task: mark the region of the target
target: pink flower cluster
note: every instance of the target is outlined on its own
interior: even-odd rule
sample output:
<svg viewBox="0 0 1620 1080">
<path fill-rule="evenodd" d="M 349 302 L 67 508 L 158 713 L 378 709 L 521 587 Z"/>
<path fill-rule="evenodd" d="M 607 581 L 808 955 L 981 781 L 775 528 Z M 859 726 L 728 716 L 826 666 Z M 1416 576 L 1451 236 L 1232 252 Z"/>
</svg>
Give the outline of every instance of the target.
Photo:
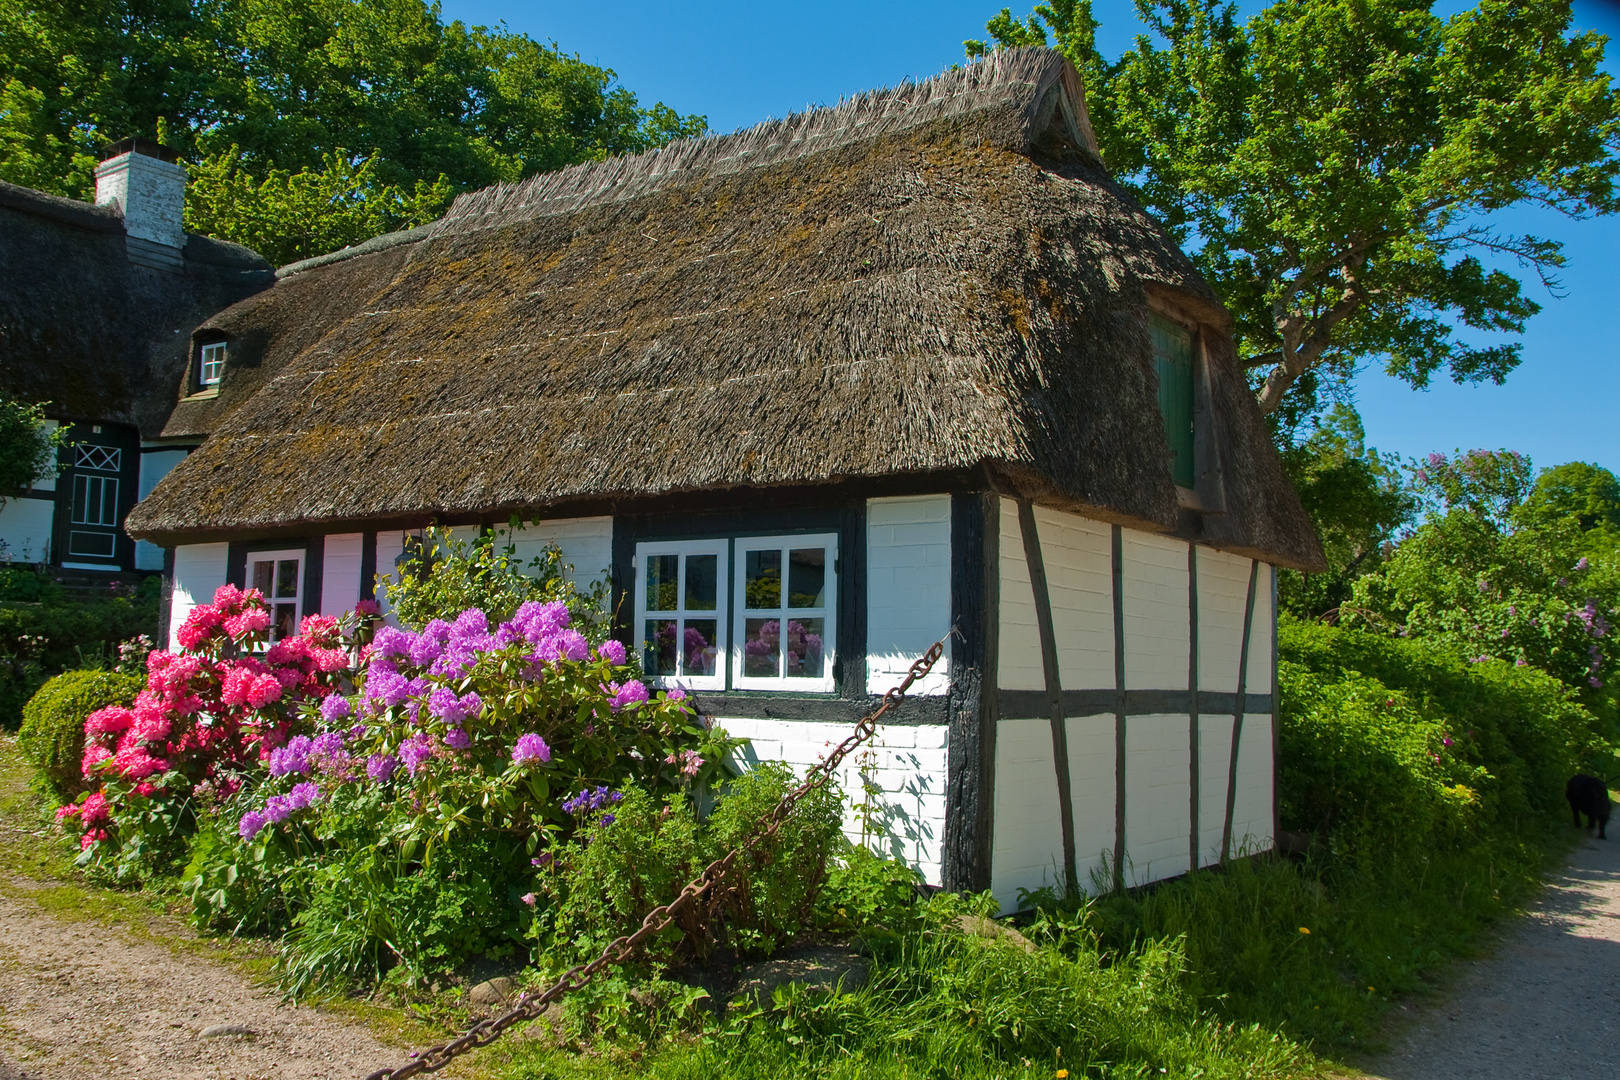
<svg viewBox="0 0 1620 1080">
<path fill-rule="evenodd" d="M 105 826 L 114 824 L 121 800 L 152 795 L 161 788 L 181 797 L 203 782 L 229 795 L 240 785 L 235 777 L 272 752 L 289 735 L 298 702 L 328 697 L 350 662 L 334 618 L 314 614 L 303 619 L 300 635 L 265 647 L 271 617 L 260 592 L 227 585 L 217 590 L 211 603 L 196 606 L 176 633 L 181 652 L 154 651 L 147 657 L 148 682 L 130 707 L 111 706 L 86 717 L 82 775 L 106 789 L 90 796 L 77 813 L 63 814 L 61 820 L 75 819 L 91 843 L 106 837 Z"/>
</svg>

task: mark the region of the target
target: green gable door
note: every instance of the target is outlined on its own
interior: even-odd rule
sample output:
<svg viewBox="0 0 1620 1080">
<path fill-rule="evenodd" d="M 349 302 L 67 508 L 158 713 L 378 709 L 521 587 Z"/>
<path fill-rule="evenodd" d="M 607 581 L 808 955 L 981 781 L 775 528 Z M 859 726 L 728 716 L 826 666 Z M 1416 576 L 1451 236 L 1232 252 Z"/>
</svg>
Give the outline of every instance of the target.
<svg viewBox="0 0 1620 1080">
<path fill-rule="evenodd" d="M 1150 317 L 1150 323 L 1155 365 L 1158 377 L 1158 399 L 1172 456 L 1172 476 L 1177 485 L 1192 489 L 1195 484 L 1193 449 L 1193 344 L 1191 332 L 1179 324 L 1155 314 Z"/>
</svg>

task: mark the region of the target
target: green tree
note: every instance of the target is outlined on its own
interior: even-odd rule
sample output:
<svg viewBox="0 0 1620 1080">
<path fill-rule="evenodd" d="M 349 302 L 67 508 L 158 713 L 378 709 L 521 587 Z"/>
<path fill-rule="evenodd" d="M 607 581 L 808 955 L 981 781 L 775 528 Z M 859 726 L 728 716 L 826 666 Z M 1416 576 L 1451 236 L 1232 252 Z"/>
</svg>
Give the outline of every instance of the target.
<svg viewBox="0 0 1620 1080">
<path fill-rule="evenodd" d="M 1318 421 L 1310 436 L 1283 450 L 1283 463 L 1320 535 L 1329 568 L 1324 574 L 1306 575 L 1287 570 L 1279 580 L 1280 599 L 1284 606 L 1302 618 L 1323 615 L 1347 601 L 1354 579 L 1377 568 L 1399 529 L 1410 521 L 1417 503 L 1403 481 L 1396 462 L 1367 447 L 1360 417 L 1347 405 L 1337 405 Z"/>
<path fill-rule="evenodd" d="M 382 182 L 377 176 L 378 154 L 354 164 L 342 151 L 328 154 L 321 170 L 306 168 L 295 173 L 272 168 L 261 181 L 243 168 L 235 147 L 190 167 L 191 183 L 186 208 L 187 229 L 246 245 L 278 265 L 329 252 L 393 230 L 424 224 L 438 217 L 452 193 L 442 174 L 433 185 L 418 179 L 413 190 Z"/>
<path fill-rule="evenodd" d="M 1590 463 L 1573 462 L 1542 471 L 1518 512 L 1520 519 L 1529 524 L 1545 524 L 1561 519 L 1572 519 L 1598 548 L 1613 547 L 1620 534 L 1620 481 L 1608 470 Z"/>
<path fill-rule="evenodd" d="M 1565 260 L 1558 242 L 1495 228 L 1489 213 L 1520 203 L 1550 207 L 1576 218 L 1615 210 L 1620 101 L 1601 69 L 1606 39 L 1593 33 L 1570 36 L 1569 0 L 1490 0 L 1445 19 L 1433 14 L 1427 0 L 1284 0 L 1241 22 L 1235 5 L 1214 0 L 1135 0 L 1150 33 L 1114 62 L 1097 52 L 1090 0 L 1049 0 L 1021 24 L 1005 9 L 987 25 L 995 47 L 1045 43 L 1048 32 L 1087 78 L 1089 107 L 1105 160 L 1190 250 L 1235 316 L 1239 344 L 1263 410 L 1286 427 L 1319 410 L 1323 394 L 1371 359 L 1417 388 L 1444 370 L 1457 382 L 1501 382 L 1519 362 L 1519 345 L 1509 340 L 1539 308 L 1516 277 L 1482 261 L 1505 255 L 1548 282 Z M 1494 337 L 1494 344 L 1472 345 L 1453 334 L 1456 323 Z M 969 40 L 969 57 L 985 54 L 993 45 Z"/>
<path fill-rule="evenodd" d="M 62 444 L 65 430 L 49 424 L 39 406 L 21 403 L 0 394 L 0 507 L 40 479 L 51 474 L 55 464 L 57 449 Z"/>
<path fill-rule="evenodd" d="M 332 240 L 351 240 L 358 219 L 385 226 L 413 220 L 428 191 L 443 196 L 705 132 L 703 117 L 679 115 L 664 105 L 643 108 L 612 72 L 508 30 L 442 22 L 438 6 L 418 0 L 46 0 L 0 5 L 0 178 L 76 198 L 90 197 L 97 152 L 105 142 L 129 136 L 159 138 L 202 168 L 201 183 L 215 183 L 207 223 L 231 236 L 255 235 L 276 215 L 296 223 L 314 192 L 332 192 L 346 223 L 332 231 Z M 247 191 L 245 177 L 260 182 L 239 221 L 229 214 L 229 197 Z M 361 212 L 359 203 L 380 197 L 391 209 Z M 291 245 L 305 253 L 314 241 L 306 228 Z M 346 176 L 353 187 L 333 189 Z"/>
</svg>

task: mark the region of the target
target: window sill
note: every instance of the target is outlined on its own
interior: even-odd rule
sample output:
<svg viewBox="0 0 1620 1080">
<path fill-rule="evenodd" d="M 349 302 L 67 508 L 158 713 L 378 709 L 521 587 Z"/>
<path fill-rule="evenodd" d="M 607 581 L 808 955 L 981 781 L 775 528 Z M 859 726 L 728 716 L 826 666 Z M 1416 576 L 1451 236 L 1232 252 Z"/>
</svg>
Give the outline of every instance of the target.
<svg viewBox="0 0 1620 1080">
<path fill-rule="evenodd" d="M 185 402 L 201 401 L 214 399 L 220 397 L 220 388 L 216 385 L 189 395 L 182 399 Z"/>
</svg>

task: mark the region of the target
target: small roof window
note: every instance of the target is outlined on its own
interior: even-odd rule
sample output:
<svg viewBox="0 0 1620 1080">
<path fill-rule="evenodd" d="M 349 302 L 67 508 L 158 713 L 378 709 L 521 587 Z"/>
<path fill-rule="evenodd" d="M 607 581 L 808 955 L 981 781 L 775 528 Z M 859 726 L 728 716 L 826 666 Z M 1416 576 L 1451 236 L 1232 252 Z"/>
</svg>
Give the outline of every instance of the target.
<svg viewBox="0 0 1620 1080">
<path fill-rule="evenodd" d="M 218 386 L 221 382 L 226 360 L 227 344 L 223 341 L 203 343 L 200 349 L 198 380 L 201 387 L 205 388 Z"/>
</svg>

